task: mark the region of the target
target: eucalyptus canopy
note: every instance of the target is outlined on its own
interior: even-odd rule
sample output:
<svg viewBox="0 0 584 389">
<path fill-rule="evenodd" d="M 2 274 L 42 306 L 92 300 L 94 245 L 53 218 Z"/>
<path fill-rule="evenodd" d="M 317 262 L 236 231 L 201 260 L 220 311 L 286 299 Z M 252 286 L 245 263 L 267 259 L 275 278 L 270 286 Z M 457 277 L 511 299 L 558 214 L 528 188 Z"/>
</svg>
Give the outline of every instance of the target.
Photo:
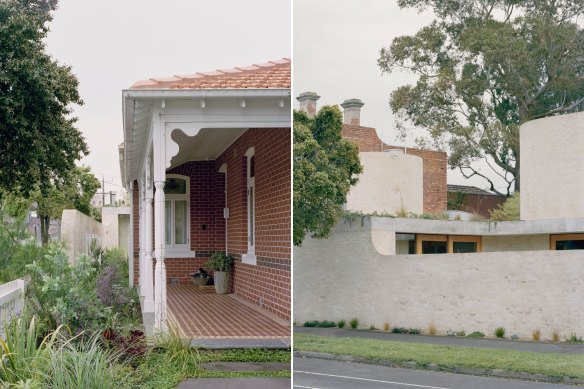
<svg viewBox="0 0 584 389">
<path fill-rule="evenodd" d="M 390 106 L 397 118 L 398 128 L 402 135 L 408 134 L 412 126 L 426 130 L 435 146 L 448 146 L 450 168 L 459 168 L 465 177 L 479 176 L 488 181 L 491 190 L 508 195 L 520 189 L 520 169 L 519 126 L 529 120 L 582 110 L 584 101 L 584 35 L 578 19 L 583 15 L 584 3 L 580 0 L 399 0 L 399 6 L 433 11 L 438 18 L 412 36 L 401 36 L 394 39 L 389 47 L 381 49 L 378 64 L 383 72 L 393 72 L 399 69 L 406 69 L 419 76 L 415 85 L 403 85 L 391 93 Z M 492 174 L 478 169 L 476 163 L 481 160 L 493 169 Z M 506 181 L 506 189 L 497 188 L 493 174 Z"/>
</svg>

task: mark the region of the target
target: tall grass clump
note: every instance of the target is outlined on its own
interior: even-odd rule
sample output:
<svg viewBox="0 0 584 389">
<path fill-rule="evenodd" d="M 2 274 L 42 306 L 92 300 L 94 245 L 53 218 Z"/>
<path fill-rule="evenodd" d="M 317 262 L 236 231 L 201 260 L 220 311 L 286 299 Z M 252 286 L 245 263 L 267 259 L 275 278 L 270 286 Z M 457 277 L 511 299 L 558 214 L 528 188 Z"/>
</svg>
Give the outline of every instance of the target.
<svg viewBox="0 0 584 389">
<path fill-rule="evenodd" d="M 359 320 L 356 318 L 352 318 L 354 319 L 351 319 L 349 323 L 352 329 L 357 329 L 359 324 Z"/>
<path fill-rule="evenodd" d="M 505 338 L 505 332 L 506 332 L 504 327 L 497 327 L 494 332 L 495 336 L 498 338 Z"/>
<path fill-rule="evenodd" d="M 169 325 L 168 332 L 159 334 L 155 338 L 154 349 L 163 355 L 166 362 L 173 366 L 178 367 L 181 372 L 185 372 L 190 369 L 196 368 L 201 360 L 201 356 L 197 348 L 192 346 L 191 343 L 192 339 L 183 338 L 178 328 L 174 325 Z"/>
<path fill-rule="evenodd" d="M 541 330 L 539 329 L 534 329 L 532 332 L 532 339 L 535 343 L 536 342 L 540 341 L 541 335 Z"/>
<path fill-rule="evenodd" d="M 119 359 L 119 353 L 101 347 L 99 333 L 87 338 L 74 338 L 64 342 L 58 347 L 47 348 L 50 362 L 49 369 L 46 379 L 46 386 L 55 389 L 62 389 L 77 388 L 92 389 L 113 388 L 118 386 L 116 370 Z"/>
</svg>

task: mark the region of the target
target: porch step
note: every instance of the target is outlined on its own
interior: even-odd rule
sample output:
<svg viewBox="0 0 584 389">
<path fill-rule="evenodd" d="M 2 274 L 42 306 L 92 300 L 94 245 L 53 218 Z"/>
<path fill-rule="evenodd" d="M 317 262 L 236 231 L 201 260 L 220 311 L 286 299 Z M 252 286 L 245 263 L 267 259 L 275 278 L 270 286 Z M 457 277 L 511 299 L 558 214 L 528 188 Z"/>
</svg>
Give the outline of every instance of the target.
<svg viewBox="0 0 584 389">
<path fill-rule="evenodd" d="M 203 370 L 229 372 L 268 371 L 279 371 L 290 370 L 290 363 L 274 362 L 213 362 L 209 363 L 203 363 L 198 366 Z"/>
<path fill-rule="evenodd" d="M 249 389 L 290 389 L 291 385 L 291 378 L 196 378 L 194 379 L 189 379 L 180 383 L 177 387 L 177 389 Z"/>
<path fill-rule="evenodd" d="M 218 350 L 223 349 L 253 349 L 257 348 L 268 349 L 287 349 L 291 347 L 290 338 L 213 338 L 195 338 L 191 340 L 191 346 L 196 347 L 201 347 Z"/>
</svg>

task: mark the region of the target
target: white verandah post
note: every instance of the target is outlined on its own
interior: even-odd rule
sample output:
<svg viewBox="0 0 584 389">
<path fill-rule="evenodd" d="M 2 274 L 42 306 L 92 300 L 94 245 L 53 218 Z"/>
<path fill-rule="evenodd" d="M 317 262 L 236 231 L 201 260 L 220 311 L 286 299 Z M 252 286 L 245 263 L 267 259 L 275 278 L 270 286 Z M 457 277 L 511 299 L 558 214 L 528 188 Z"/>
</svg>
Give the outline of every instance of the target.
<svg viewBox="0 0 584 389">
<path fill-rule="evenodd" d="M 145 232 L 145 183 L 143 177 L 141 177 L 138 183 L 139 187 L 139 285 L 140 295 L 142 298 L 142 304 L 145 294 L 145 250 L 144 242 Z"/>
<path fill-rule="evenodd" d="M 153 250 L 153 197 L 153 189 L 151 173 L 151 157 L 148 155 L 145 171 L 146 178 L 145 191 L 145 240 L 144 244 L 145 248 L 145 270 L 144 307 L 144 312 L 154 312 L 154 295 L 153 264 L 152 254 Z"/>
<path fill-rule="evenodd" d="M 154 332 L 167 332 L 167 302 L 165 258 L 165 196 L 164 189 L 166 177 L 166 142 L 165 125 L 161 120 L 161 111 L 155 112 L 154 113 L 153 139 L 154 171 L 154 184 L 155 188 L 154 203 L 155 217 L 154 224 L 155 228 L 154 241 L 155 246 L 154 251 L 156 260 L 155 273 L 154 301 L 155 305 Z"/>
</svg>

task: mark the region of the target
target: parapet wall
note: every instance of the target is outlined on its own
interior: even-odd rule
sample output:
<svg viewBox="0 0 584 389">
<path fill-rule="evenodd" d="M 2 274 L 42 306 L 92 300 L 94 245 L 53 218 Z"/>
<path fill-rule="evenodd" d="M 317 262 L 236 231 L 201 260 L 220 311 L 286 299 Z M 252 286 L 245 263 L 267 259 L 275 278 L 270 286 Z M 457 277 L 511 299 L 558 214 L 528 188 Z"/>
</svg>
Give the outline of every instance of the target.
<svg viewBox="0 0 584 389">
<path fill-rule="evenodd" d="M 432 322 L 442 334 L 448 330 L 465 330 L 467 334 L 477 330 L 491 336 L 496 327 L 503 326 L 509 335 L 518 334 L 521 338 L 530 339 L 532 330 L 539 328 L 544 339 L 550 339 L 552 329 L 557 329 L 568 338 L 573 331 L 579 335 L 584 334 L 584 311 L 581 306 L 584 293 L 584 253 L 580 251 L 531 251 L 430 255 L 383 255 L 391 241 L 391 232 L 375 229 L 375 218 L 366 218 L 350 223 L 340 223 L 327 241 L 307 239 L 294 253 L 294 321 L 299 324 L 309 320 L 334 320 L 358 318 L 361 326 L 381 328 L 386 320 L 391 326 L 416 327 L 425 331 Z"/>
</svg>

